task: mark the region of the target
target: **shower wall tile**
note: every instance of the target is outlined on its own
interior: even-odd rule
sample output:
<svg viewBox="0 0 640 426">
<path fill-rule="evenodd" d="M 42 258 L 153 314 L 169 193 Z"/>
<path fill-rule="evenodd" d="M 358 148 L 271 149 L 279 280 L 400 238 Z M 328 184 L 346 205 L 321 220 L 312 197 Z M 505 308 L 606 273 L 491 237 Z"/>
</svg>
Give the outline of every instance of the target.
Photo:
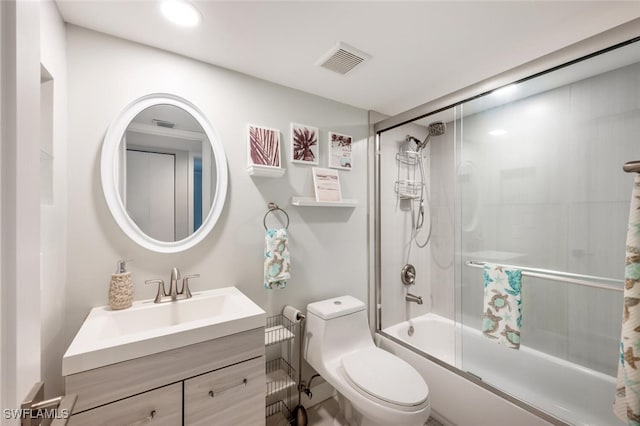
<svg viewBox="0 0 640 426">
<path fill-rule="evenodd" d="M 569 289 L 569 299 L 568 310 L 569 314 L 568 343 L 568 360 L 612 376 L 616 375 L 619 356 L 619 348 L 622 313 L 622 303 L 620 294 L 596 289 L 597 294 L 594 298 L 594 290 L 575 286 Z"/>
<path fill-rule="evenodd" d="M 426 137 L 426 127 L 415 125 L 408 125 L 382 134 L 380 146 L 381 196 L 381 232 L 382 262 L 381 266 L 382 296 L 382 327 L 385 328 L 411 318 L 431 311 L 431 283 L 429 279 L 430 258 L 428 249 L 419 249 L 411 239 L 412 222 L 411 218 L 410 201 L 397 199 L 394 184 L 398 178 L 398 165 L 395 157 L 407 134 L 420 138 Z M 400 280 L 401 269 L 407 261 L 416 267 L 416 283 L 409 288 L 409 292 L 423 297 L 424 305 L 405 302 L 405 294 L 407 290 Z M 428 223 L 425 218 L 425 231 Z"/>
<path fill-rule="evenodd" d="M 522 300 L 523 322 L 521 333 L 522 344 L 550 355 L 565 359 L 567 356 L 569 343 L 566 337 L 569 331 L 569 313 L 566 308 L 568 301 L 568 288 L 563 283 L 553 282 L 535 278 L 527 277 L 523 280 Z"/>
<path fill-rule="evenodd" d="M 423 152 L 428 195 L 425 216 L 425 225 L 419 238 L 422 242 L 428 232 L 429 212 L 432 218 L 432 229 L 430 243 L 424 248 L 417 247 L 411 239 L 411 200 L 398 200 L 393 184 L 398 178 L 398 167 L 396 155 L 407 134 L 421 139 L 427 136 L 426 127 L 415 124 L 410 124 L 382 133 L 380 147 L 381 185 L 380 194 L 381 198 L 382 296 L 382 324 L 384 328 L 423 314 L 431 312 L 453 319 L 455 314 L 454 261 L 454 200 L 456 175 L 454 169 L 454 129 L 451 125 L 445 135 L 432 139 Z M 416 267 L 416 284 L 407 289 L 400 281 L 400 270 L 407 261 L 408 252 L 410 262 Z M 423 305 L 405 302 L 404 295 L 407 290 L 423 298 Z"/>
<path fill-rule="evenodd" d="M 620 279 L 624 279 L 625 243 L 629 210 L 629 201 L 624 201 L 609 202 L 571 203 L 571 220 L 567 223 L 569 231 L 569 249 L 568 266 L 570 270 L 586 274 Z M 583 232 L 586 228 L 590 232 Z M 630 182 L 627 188 L 631 188 Z"/>
<path fill-rule="evenodd" d="M 638 77 L 640 73 L 640 64 L 633 64 L 622 68 L 577 82 L 571 85 L 572 92 L 571 97 L 571 110 L 577 119 L 586 120 L 603 117 L 619 115 L 631 110 L 639 108 L 640 88 Z"/>
<path fill-rule="evenodd" d="M 452 169 L 455 159 L 455 151 L 454 130 L 451 126 L 444 136 L 432 139 L 430 150 L 430 185 L 431 209 L 433 217 L 433 227 L 431 241 L 429 246 L 430 266 L 430 275 L 429 279 L 432 305 L 432 312 L 447 318 L 455 319 L 455 304 L 454 273 L 455 255 L 454 232 L 454 212 L 455 174 Z"/>
</svg>

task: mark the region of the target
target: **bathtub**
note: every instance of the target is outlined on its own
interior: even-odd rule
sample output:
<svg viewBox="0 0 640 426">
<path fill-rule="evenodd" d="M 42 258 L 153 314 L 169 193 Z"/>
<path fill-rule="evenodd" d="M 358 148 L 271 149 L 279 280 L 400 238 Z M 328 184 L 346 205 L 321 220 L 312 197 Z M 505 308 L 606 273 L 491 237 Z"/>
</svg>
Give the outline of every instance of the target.
<svg viewBox="0 0 640 426">
<path fill-rule="evenodd" d="M 508 426 L 513 425 L 562 424 L 603 426 L 621 424 L 613 414 L 611 407 L 615 392 L 615 378 L 523 346 L 517 351 L 505 347 L 487 339 L 478 330 L 467 327 L 458 327 L 458 334 L 453 321 L 434 314 L 427 314 L 385 329 L 375 337 L 381 347 L 405 359 L 423 374 L 429 387 L 434 416 L 446 424 L 469 425 L 491 424 Z M 474 356 L 462 357 L 455 352 L 456 338 L 463 342 L 463 352 Z M 455 373 L 450 366 L 455 366 L 480 378 L 480 381 L 469 375 L 464 377 Z M 421 356 L 419 352 L 430 355 L 443 363 Z M 464 413 L 460 406 L 467 406 L 472 416 Z M 399 342 L 403 342 L 418 350 L 409 350 Z M 524 409 L 518 401 L 524 401 L 531 406 Z M 409 336 L 409 327 L 413 327 L 413 332 Z"/>
</svg>

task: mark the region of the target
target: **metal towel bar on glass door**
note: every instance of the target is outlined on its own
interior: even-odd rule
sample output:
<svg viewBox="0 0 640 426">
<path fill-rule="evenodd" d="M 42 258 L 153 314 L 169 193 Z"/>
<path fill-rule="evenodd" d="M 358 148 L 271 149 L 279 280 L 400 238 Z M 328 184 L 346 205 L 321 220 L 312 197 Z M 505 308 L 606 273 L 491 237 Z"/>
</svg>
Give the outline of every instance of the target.
<svg viewBox="0 0 640 426">
<path fill-rule="evenodd" d="M 625 172 L 632 173 L 640 173 L 640 161 L 629 161 L 623 165 L 623 169 Z"/>
<path fill-rule="evenodd" d="M 500 264 L 499 266 L 511 269 L 518 269 L 522 271 L 522 275 L 550 280 L 583 286 L 596 288 L 606 290 L 622 292 L 624 281 L 622 280 L 603 277 L 593 276 L 543 269 Z M 471 261 L 466 261 L 465 265 L 470 267 L 481 268 L 490 263 L 489 262 Z M 618 284 L 619 286 L 604 283 Z"/>
</svg>

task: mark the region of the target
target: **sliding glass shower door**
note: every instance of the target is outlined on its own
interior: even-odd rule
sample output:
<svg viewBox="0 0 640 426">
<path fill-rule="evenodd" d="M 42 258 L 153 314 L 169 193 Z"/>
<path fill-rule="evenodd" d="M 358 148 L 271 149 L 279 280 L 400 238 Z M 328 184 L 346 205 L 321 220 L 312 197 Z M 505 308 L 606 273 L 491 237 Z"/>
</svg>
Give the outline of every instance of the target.
<svg viewBox="0 0 640 426">
<path fill-rule="evenodd" d="M 543 416 L 572 424 L 599 425 L 618 424 L 611 407 L 615 395 L 623 304 L 623 282 L 625 267 L 625 243 L 633 176 L 621 170 L 624 162 L 640 159 L 640 43 L 635 41 L 465 101 L 438 108 L 433 112 L 406 123 L 402 115 L 378 133 L 375 163 L 376 207 L 376 317 L 381 333 L 435 363 Z M 447 129 L 430 136 L 434 123 Z"/>
<path fill-rule="evenodd" d="M 610 408 L 615 389 L 622 311 L 622 281 L 624 274 L 625 244 L 632 177 L 621 170 L 626 161 L 640 158 L 640 84 L 640 48 L 631 45 L 521 83 L 507 87 L 461 105 L 461 131 L 457 140 L 459 247 L 458 279 L 462 337 L 461 367 L 494 386 L 562 418 L 565 410 L 572 411 L 573 419 L 592 424 L 615 422 Z M 505 274 L 506 291 L 498 293 L 487 270 L 495 267 L 511 272 L 522 271 L 522 283 L 517 292 L 510 288 Z M 511 339 L 518 339 L 520 350 L 509 349 Z M 520 308 L 523 317 L 520 325 L 514 322 Z M 583 387 L 568 389 L 568 381 Z M 589 416 L 597 411 L 596 423 Z M 519 293 L 503 299 L 506 293 Z"/>
</svg>

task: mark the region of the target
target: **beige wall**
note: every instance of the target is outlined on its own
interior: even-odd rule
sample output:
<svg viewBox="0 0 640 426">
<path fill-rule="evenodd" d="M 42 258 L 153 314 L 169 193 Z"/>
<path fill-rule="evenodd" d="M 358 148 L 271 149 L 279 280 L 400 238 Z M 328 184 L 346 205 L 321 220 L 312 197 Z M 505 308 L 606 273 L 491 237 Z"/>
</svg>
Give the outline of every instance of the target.
<svg viewBox="0 0 640 426">
<path fill-rule="evenodd" d="M 40 6 L 40 63 L 52 77 L 53 97 L 47 108 L 52 109 L 52 131 L 49 136 L 53 139 L 51 145 L 52 162 L 46 166 L 52 166 L 51 173 L 44 171 L 45 179 L 51 181 L 52 196 L 41 201 L 40 212 L 41 293 L 42 341 L 41 369 L 47 397 L 59 396 L 63 390 L 63 384 L 60 376 L 62 356 L 67 347 L 64 340 L 65 306 L 64 290 L 66 283 L 65 279 L 66 257 L 67 181 L 67 83 L 65 26 L 53 1 L 41 1 Z"/>
<path fill-rule="evenodd" d="M 67 26 L 69 94 L 69 148 L 68 243 L 66 301 L 67 313 L 65 345 L 69 344 L 91 307 L 106 304 L 109 279 L 119 258 L 133 258 L 130 265 L 135 285 L 135 299 L 153 298 L 155 288 L 145 287 L 144 280 L 155 278 L 168 279 L 170 268 L 177 265 L 183 273 L 201 273 L 201 279 L 192 281 L 192 291 L 235 285 L 271 314 L 279 313 L 284 305 L 289 304 L 304 309 L 308 302 L 348 293 L 365 301 L 367 297 L 367 155 L 368 115 L 366 111 L 162 51 L 72 26 Z M 158 254 L 139 247 L 124 235 L 111 216 L 103 197 L 100 179 L 100 152 L 106 129 L 123 107 L 136 98 L 153 92 L 168 92 L 187 98 L 203 111 L 215 129 L 226 151 L 229 170 L 229 188 L 223 213 L 213 232 L 196 247 L 180 254 Z M 355 140 L 354 171 L 340 171 L 343 197 L 359 199 L 357 208 L 295 207 L 290 204 L 290 196 L 313 195 L 311 167 L 289 163 L 290 143 L 289 128 L 291 121 L 320 127 L 321 166 L 327 166 L 327 131 L 351 134 Z M 262 221 L 269 201 L 277 202 L 290 216 L 290 244 L 293 267 L 289 288 L 266 292 L 262 287 L 264 230 Z M 247 174 L 246 123 L 280 129 L 283 146 L 283 163 L 287 172 L 281 179 L 253 178 Z"/>
<path fill-rule="evenodd" d="M 40 339 L 33 336 L 40 336 L 40 301 L 38 297 L 40 284 L 39 235 L 39 94 L 39 4 L 34 2 L 1 2 L 2 18 L 0 29 L 2 36 L 1 54 L 2 116 L 2 185 L 0 192 L 2 207 L 0 218 L 2 253 L 1 261 L 2 277 L 1 293 L 2 307 L 1 330 L 2 352 L 0 372 L 1 404 L 3 408 L 15 408 L 30 388 L 40 377 Z M 19 423 L 14 419 L 0 419 L 4 425 Z"/>
</svg>

